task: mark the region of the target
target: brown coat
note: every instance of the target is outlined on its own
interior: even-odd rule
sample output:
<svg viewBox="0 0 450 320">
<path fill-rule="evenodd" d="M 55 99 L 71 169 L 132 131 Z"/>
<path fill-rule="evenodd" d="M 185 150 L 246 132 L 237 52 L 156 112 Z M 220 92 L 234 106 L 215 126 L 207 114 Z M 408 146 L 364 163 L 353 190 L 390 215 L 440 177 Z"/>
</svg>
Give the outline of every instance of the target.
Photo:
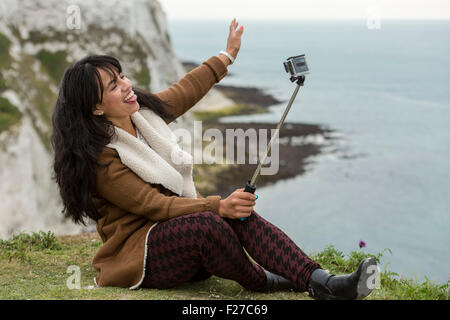
<svg viewBox="0 0 450 320">
<path fill-rule="evenodd" d="M 144 181 L 122 163 L 115 149 L 105 147 L 99 158 L 100 163 L 111 163 L 106 171 L 98 170 L 96 177 L 96 192 L 92 198 L 97 209 L 102 216 L 97 222 L 97 230 L 102 240 L 103 244 L 96 254 L 93 260 L 93 267 L 100 271 L 95 280 L 98 286 L 111 286 L 135 288 L 141 283 L 145 272 L 146 238 L 151 227 L 157 222 L 183 215 L 203 211 L 210 211 L 218 214 L 221 196 L 210 196 L 203 198 L 197 191 L 198 199 L 180 197 L 159 184 L 151 184 Z M 227 73 L 227 69 L 224 63 L 217 57 L 213 56 L 198 67 L 188 73 L 177 83 L 157 95 L 161 100 L 171 102 L 173 109 L 167 110 L 176 117 L 181 116 L 203 97 L 215 83 L 221 80 Z"/>
</svg>

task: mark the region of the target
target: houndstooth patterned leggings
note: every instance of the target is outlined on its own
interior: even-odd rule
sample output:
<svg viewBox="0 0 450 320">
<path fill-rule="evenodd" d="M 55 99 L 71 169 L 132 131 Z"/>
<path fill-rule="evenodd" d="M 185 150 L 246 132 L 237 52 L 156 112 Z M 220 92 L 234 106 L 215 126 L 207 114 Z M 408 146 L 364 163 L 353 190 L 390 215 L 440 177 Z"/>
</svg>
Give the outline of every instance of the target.
<svg viewBox="0 0 450 320">
<path fill-rule="evenodd" d="M 148 252 L 146 264 L 146 273 L 141 287 L 162 289 L 174 287 L 186 282 L 206 279 L 212 275 L 236 281 L 247 290 L 260 291 L 265 287 L 266 277 L 262 267 L 271 272 L 282 276 L 296 284 L 299 291 L 307 291 L 310 275 L 315 269 L 320 268 L 319 264 L 308 257 L 285 233 L 253 211 L 251 215 L 244 220 L 223 218 L 212 212 L 206 211 L 181 216 L 161 222 L 152 229 L 148 238 Z M 253 263 L 242 248 L 244 247 L 248 253 L 258 264 Z"/>
</svg>

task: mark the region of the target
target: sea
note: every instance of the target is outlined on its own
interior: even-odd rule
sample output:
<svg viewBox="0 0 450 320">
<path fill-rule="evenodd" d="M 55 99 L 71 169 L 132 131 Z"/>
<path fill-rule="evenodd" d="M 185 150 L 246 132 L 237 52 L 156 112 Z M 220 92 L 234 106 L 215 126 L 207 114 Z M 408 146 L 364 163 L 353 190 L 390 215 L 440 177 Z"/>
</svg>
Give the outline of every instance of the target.
<svg viewBox="0 0 450 320">
<path fill-rule="evenodd" d="M 362 20 L 311 21 L 255 20 L 240 21 L 244 27 L 241 48 L 238 57 L 221 84 L 261 88 L 283 102 L 270 108 L 271 113 L 228 117 L 220 121 L 253 121 L 278 123 L 295 88 L 284 68 L 283 62 L 291 56 L 305 54 L 310 70 L 287 117 L 286 122 L 319 124 L 336 131 L 339 137 L 334 144 L 335 152 L 328 151 L 311 159 L 305 174 L 265 187 L 257 188 L 258 199 L 254 210 L 281 229 L 308 253 L 315 253 L 331 245 L 346 254 L 354 250 L 375 254 L 383 252 L 380 268 L 417 281 L 428 279 L 439 284 L 448 283 L 450 273 L 450 21 L 393 20 L 381 21 L 375 28 Z M 226 47 L 230 20 L 197 21 L 169 20 L 170 39 L 179 60 L 200 63 Z M 366 247 L 359 248 L 360 239 L 366 243 Z"/>
</svg>

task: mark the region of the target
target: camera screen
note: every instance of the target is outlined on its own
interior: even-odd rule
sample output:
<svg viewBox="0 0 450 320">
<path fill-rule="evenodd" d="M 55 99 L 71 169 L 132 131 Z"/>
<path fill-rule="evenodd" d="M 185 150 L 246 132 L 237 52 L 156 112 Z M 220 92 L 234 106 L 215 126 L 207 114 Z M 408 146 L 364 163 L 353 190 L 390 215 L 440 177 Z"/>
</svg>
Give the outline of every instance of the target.
<svg viewBox="0 0 450 320">
<path fill-rule="evenodd" d="M 298 58 L 294 58 L 293 61 L 295 68 L 295 70 L 297 73 L 304 72 L 308 71 L 308 68 L 306 64 L 305 59 L 304 57 L 296 57 Z"/>
</svg>

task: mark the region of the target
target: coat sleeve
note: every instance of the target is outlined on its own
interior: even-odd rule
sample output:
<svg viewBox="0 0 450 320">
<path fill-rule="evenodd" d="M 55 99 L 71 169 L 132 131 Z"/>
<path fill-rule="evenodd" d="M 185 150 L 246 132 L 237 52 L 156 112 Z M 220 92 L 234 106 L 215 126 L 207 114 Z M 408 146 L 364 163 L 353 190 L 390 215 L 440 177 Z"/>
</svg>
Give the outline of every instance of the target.
<svg viewBox="0 0 450 320">
<path fill-rule="evenodd" d="M 153 221 L 161 221 L 191 213 L 205 211 L 210 211 L 218 214 L 221 196 L 209 196 L 205 198 L 187 198 L 176 196 L 167 196 L 160 192 L 159 185 L 155 185 L 145 182 L 126 166 L 122 163 L 115 150 L 106 147 L 101 157 L 106 163 L 110 163 L 107 170 L 101 169 L 97 169 L 96 180 L 96 186 L 97 194 L 109 202 L 132 214 L 141 215 Z"/>
<path fill-rule="evenodd" d="M 189 72 L 179 81 L 170 87 L 168 89 L 156 94 L 157 97 L 170 105 L 167 110 L 175 119 L 182 115 L 197 103 L 212 87 L 216 83 L 225 77 L 227 73 L 227 69 L 224 63 L 216 56 L 213 56 L 199 66 Z M 166 120 L 166 124 L 171 121 Z"/>
</svg>

